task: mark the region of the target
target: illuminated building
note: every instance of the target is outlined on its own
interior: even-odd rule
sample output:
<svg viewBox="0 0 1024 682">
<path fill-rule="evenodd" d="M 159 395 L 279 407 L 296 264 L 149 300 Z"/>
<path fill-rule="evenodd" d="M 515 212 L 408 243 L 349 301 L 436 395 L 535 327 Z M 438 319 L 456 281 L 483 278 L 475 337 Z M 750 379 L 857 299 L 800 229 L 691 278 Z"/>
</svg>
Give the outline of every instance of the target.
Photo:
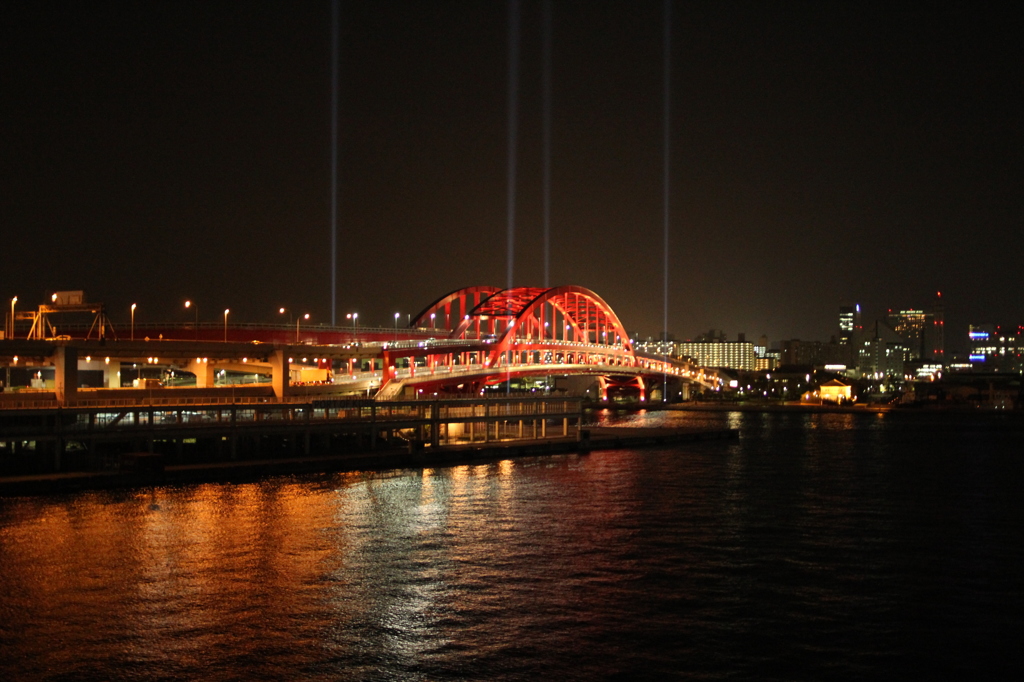
<svg viewBox="0 0 1024 682">
<path fill-rule="evenodd" d="M 677 343 L 673 340 L 653 340 L 649 338 L 645 341 L 634 341 L 633 344 L 634 351 L 657 355 L 662 355 L 672 357 L 678 356 L 677 349 Z"/>
<path fill-rule="evenodd" d="M 856 365 L 857 355 L 857 346 L 862 331 L 861 316 L 861 309 L 859 304 L 839 306 L 839 330 L 838 343 L 843 349 L 842 363 L 850 365 Z"/>
<path fill-rule="evenodd" d="M 835 379 L 822 383 L 819 389 L 819 394 L 822 402 L 831 402 L 840 403 L 852 400 L 852 387 Z"/>
<path fill-rule="evenodd" d="M 780 353 L 776 350 L 770 350 L 768 346 L 768 340 L 766 336 L 762 335 L 759 340 L 754 346 L 755 360 L 755 371 L 765 371 L 772 370 L 780 365 Z"/>
<path fill-rule="evenodd" d="M 931 315 L 922 310 L 914 309 L 910 309 L 897 312 L 889 310 L 887 317 L 888 324 L 905 342 L 907 353 L 906 361 L 923 359 L 926 355 L 925 346 L 926 329 L 931 327 Z"/>
<path fill-rule="evenodd" d="M 901 337 L 881 322 L 875 322 L 874 336 L 870 340 L 862 341 L 858 348 L 858 368 L 862 376 L 883 381 L 896 380 L 902 380 L 904 373 L 904 360 L 907 350 Z"/>
<path fill-rule="evenodd" d="M 972 367 L 992 371 L 1003 371 L 1020 372 L 1024 371 L 1024 326 L 1012 327 L 1003 327 L 990 324 L 969 325 L 970 363 Z"/>
<path fill-rule="evenodd" d="M 941 292 L 937 292 L 931 312 L 921 309 L 907 309 L 896 312 L 890 309 L 887 315 L 887 323 L 904 341 L 908 351 L 906 361 L 927 360 L 942 362 L 944 358 L 944 306 L 942 301 Z"/>
<path fill-rule="evenodd" d="M 859 304 L 840 306 L 839 323 L 839 344 L 851 344 L 854 340 L 855 335 L 861 330 L 861 312 Z"/>
<path fill-rule="evenodd" d="M 698 365 L 706 367 L 715 367 L 745 370 L 755 370 L 755 360 L 754 343 L 745 341 L 738 341 L 732 342 L 720 341 L 687 341 L 678 343 L 678 352 L 680 356 L 686 356 L 692 358 Z"/>
</svg>

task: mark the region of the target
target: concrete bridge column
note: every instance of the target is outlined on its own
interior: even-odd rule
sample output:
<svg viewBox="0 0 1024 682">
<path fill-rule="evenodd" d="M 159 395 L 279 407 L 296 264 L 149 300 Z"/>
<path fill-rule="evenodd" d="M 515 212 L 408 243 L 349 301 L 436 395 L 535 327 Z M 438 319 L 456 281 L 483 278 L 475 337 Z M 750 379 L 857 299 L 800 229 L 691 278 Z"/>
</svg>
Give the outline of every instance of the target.
<svg viewBox="0 0 1024 682">
<path fill-rule="evenodd" d="M 77 349 L 64 346 L 60 346 L 55 349 L 54 356 L 55 375 L 54 386 L 56 399 L 59 405 L 66 405 L 74 402 L 77 396 L 78 378 L 78 364 Z"/>
<path fill-rule="evenodd" d="M 121 363 L 117 361 L 109 361 L 104 366 L 104 388 L 120 388 L 120 373 Z"/>
<path fill-rule="evenodd" d="M 213 365 L 207 361 L 199 359 L 190 359 L 187 369 L 196 376 L 196 384 L 197 388 L 210 388 L 214 386 L 215 376 L 215 369 Z"/>
<path fill-rule="evenodd" d="M 276 398 L 280 400 L 284 398 L 289 384 L 289 380 L 290 364 L 285 350 L 275 350 L 272 356 L 269 358 L 271 366 L 273 390 Z"/>
</svg>

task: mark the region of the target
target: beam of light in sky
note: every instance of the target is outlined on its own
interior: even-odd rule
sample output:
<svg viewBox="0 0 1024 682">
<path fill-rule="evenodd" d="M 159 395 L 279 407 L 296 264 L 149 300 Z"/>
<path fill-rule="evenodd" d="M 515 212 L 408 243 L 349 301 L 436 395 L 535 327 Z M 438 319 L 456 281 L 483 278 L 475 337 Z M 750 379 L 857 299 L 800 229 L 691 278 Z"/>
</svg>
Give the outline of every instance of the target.
<svg viewBox="0 0 1024 682">
<path fill-rule="evenodd" d="M 671 0 L 664 0 L 664 80 L 663 84 L 664 98 L 663 125 L 663 218 L 664 222 L 663 231 L 663 324 L 664 340 L 667 341 L 668 327 L 669 262 L 670 188 L 670 124 L 671 102 L 670 98 L 671 74 L 670 66 L 671 42 Z"/>
<path fill-rule="evenodd" d="M 550 206 L 551 172 L 551 52 L 552 37 L 551 16 L 551 0 L 544 0 L 543 7 L 543 72 L 542 76 L 543 98 L 543 213 L 544 261 L 543 284 L 545 288 L 550 287 Z"/>
<path fill-rule="evenodd" d="M 671 0 L 663 0 L 664 12 L 664 48 L 663 89 L 664 93 L 663 132 L 663 199 L 664 203 L 663 250 L 663 350 L 667 349 L 668 335 L 669 257 L 669 238 L 670 178 L 670 119 L 671 107 L 670 92 L 671 80 L 670 76 L 671 52 Z M 662 393 L 663 402 L 667 401 L 667 373 L 663 376 Z"/>
<path fill-rule="evenodd" d="M 338 184 L 337 169 L 338 129 L 337 131 L 338 109 L 339 13 L 339 0 L 333 0 L 332 5 L 332 43 L 331 58 L 332 62 L 331 135 L 331 325 L 336 326 L 337 266 L 337 188 Z"/>
<path fill-rule="evenodd" d="M 513 288 L 514 272 L 514 252 L 516 193 L 518 114 L 518 77 L 520 18 L 519 0 L 509 0 L 509 42 L 508 105 L 508 205 L 507 228 L 507 288 Z"/>
</svg>

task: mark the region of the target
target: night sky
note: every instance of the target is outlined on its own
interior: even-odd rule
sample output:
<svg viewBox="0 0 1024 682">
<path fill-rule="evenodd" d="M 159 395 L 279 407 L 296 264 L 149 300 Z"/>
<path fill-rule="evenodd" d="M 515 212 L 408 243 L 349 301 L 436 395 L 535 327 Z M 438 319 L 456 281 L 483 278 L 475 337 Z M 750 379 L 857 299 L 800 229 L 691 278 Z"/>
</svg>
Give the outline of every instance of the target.
<svg viewBox="0 0 1024 682">
<path fill-rule="evenodd" d="M 675 3 L 672 8 L 670 331 L 684 339 L 716 327 L 730 336 L 825 339 L 836 332 L 838 305 L 860 301 L 869 320 L 887 308 L 926 307 L 940 289 L 946 303 L 948 346 L 962 346 L 968 323 L 1024 324 L 1022 288 L 1024 177 L 1021 18 L 997 4 L 938 4 L 924 11 L 863 3 Z M 133 301 L 144 321 L 190 321 L 184 300 L 197 300 L 201 318 L 214 323 L 229 306 L 236 321 L 274 321 L 281 306 L 330 322 L 331 8 L 324 2 L 5 3 L 0 10 L 0 144 L 1 296 L 34 306 L 55 290 L 82 289 L 124 323 Z M 355 310 L 363 322 L 388 325 L 462 285 L 506 284 L 508 12 L 505 2 L 345 2 L 340 11 L 338 319 Z M 661 2 L 556 2 L 552 12 L 551 284 L 585 285 L 607 299 L 630 331 L 654 336 L 662 327 L 663 31 Z M 542 286 L 542 4 L 523 0 L 521 22 L 515 284 Z"/>
</svg>

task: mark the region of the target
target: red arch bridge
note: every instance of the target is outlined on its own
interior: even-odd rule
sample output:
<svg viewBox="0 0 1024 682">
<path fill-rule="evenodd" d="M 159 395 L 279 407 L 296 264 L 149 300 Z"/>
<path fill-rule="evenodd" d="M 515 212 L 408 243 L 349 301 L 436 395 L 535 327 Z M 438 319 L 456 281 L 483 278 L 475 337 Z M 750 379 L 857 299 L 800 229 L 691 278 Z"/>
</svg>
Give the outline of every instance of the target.
<svg viewBox="0 0 1024 682">
<path fill-rule="evenodd" d="M 66 404 L 101 399 L 97 386 L 107 389 L 138 387 L 130 378 L 150 376 L 157 368 L 170 373 L 180 368 L 196 376 L 195 389 L 214 390 L 227 384 L 239 391 L 239 383 L 262 384 L 280 400 L 318 395 L 375 395 L 380 399 L 478 393 L 491 386 L 534 377 L 552 377 L 596 388 L 601 399 L 629 393 L 641 399 L 687 393 L 692 385 L 716 389 L 721 381 L 714 372 L 677 359 L 637 352 L 620 320 L 608 304 L 594 292 L 576 285 L 547 288 L 478 286 L 459 289 L 434 301 L 402 328 L 335 327 L 261 324 L 157 325 L 109 326 L 113 333 L 103 331 L 110 321 L 98 324 L 100 338 L 89 338 L 98 327 L 92 324 L 82 341 L 65 335 L 47 339 L 8 340 L 0 350 L 2 364 L 53 368 L 53 388 L 58 402 Z M 105 373 L 87 389 L 73 374 L 89 370 Z M 153 389 L 152 380 L 143 382 L 144 388 Z M 120 375 L 127 366 L 127 381 Z"/>
<path fill-rule="evenodd" d="M 481 390 L 486 386 L 532 376 L 594 376 L 602 399 L 608 399 L 610 391 L 633 392 L 645 401 L 651 387 L 697 383 L 709 387 L 717 385 L 718 376 L 679 360 L 636 352 L 625 328 L 611 307 L 593 291 L 577 286 L 502 289 L 488 286 L 462 288 L 435 300 L 412 320 L 410 328 L 444 330 L 444 338 L 399 341 L 382 346 L 381 397 L 424 392 Z"/>
</svg>

